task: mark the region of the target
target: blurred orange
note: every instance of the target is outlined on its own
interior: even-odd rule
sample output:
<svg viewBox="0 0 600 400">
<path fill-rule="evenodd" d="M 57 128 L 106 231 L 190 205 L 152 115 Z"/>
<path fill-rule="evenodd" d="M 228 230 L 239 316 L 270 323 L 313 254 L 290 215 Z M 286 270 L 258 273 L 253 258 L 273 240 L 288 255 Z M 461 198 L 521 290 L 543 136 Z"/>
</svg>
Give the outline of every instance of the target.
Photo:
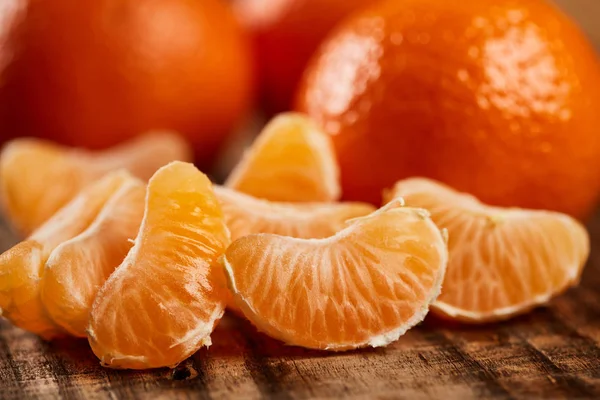
<svg viewBox="0 0 600 400">
<path fill-rule="evenodd" d="M 233 0 L 236 10 L 241 20 L 253 35 L 258 73 L 264 102 L 270 112 L 279 112 L 289 110 L 299 81 L 308 61 L 326 35 L 336 23 L 352 12 L 376 0 Z"/>
<path fill-rule="evenodd" d="M 308 70 L 298 96 L 298 109 L 308 113 L 332 135 L 341 166 L 342 187 L 346 199 L 379 202 L 381 189 L 404 177 L 416 175 L 434 178 L 495 205 L 558 210 L 580 217 L 587 215 L 596 202 L 600 187 L 600 65 L 590 45 L 578 28 L 556 8 L 542 0 L 465 0 L 458 2 L 442 0 L 405 0 L 385 2 L 347 20 L 323 45 Z"/>
<path fill-rule="evenodd" d="M 48 138 L 68 145 L 102 149 L 149 129 L 172 129 L 183 133 L 194 145 L 198 158 L 203 162 L 208 162 L 227 133 L 246 113 L 250 104 L 252 78 L 250 45 L 227 3 L 221 0 L 103 0 L 85 1 L 55 0 L 51 1 L 15 0 L 6 4 L 0 13 L 0 78 L 0 138 L 4 140 L 16 136 L 34 136 Z"/>
</svg>

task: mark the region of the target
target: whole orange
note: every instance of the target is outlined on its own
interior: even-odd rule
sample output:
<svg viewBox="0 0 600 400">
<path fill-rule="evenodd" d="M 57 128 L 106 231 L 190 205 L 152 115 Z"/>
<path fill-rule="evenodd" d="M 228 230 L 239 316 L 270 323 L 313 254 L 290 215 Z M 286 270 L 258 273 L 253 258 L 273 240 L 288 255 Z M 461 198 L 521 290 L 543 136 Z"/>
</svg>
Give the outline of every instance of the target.
<svg viewBox="0 0 600 400">
<path fill-rule="evenodd" d="M 541 0 L 405 0 L 385 2 L 347 20 L 323 45 L 308 70 L 298 96 L 298 108 L 308 113 L 332 135 L 340 161 L 344 194 L 347 199 L 379 202 L 381 190 L 401 178 L 418 175 L 434 178 L 495 205 L 551 209 L 582 217 L 592 210 L 600 190 L 600 65 L 592 48 L 578 28 L 555 7 Z"/>
<path fill-rule="evenodd" d="M 253 40 L 262 99 L 268 111 L 277 112 L 289 110 L 292 105 L 294 95 L 303 72 L 311 56 L 325 37 L 336 24 L 350 13 L 364 6 L 375 2 L 375 0 L 234 0 L 235 7 L 241 21 L 251 33 Z"/>
<path fill-rule="evenodd" d="M 166 128 L 180 131 L 194 143 L 200 161 L 208 162 L 225 136 L 247 111 L 251 101 L 252 69 L 250 41 L 237 21 L 230 6 L 222 0 L 104 0 L 84 1 L 62 0 L 16 0 L 0 10 L 0 139 L 26 135 L 48 138 L 67 144 L 95 148 L 107 147 L 146 130 Z"/>
</svg>

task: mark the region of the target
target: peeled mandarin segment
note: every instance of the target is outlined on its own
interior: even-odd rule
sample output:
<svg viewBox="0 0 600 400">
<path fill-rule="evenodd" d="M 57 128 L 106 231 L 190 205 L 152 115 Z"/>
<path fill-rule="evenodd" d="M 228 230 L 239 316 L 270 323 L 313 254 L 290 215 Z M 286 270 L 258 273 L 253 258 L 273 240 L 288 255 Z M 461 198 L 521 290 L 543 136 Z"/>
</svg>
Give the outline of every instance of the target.
<svg viewBox="0 0 600 400">
<path fill-rule="evenodd" d="M 13 140 L 4 147 L 0 155 L 0 199 L 6 216 L 20 233 L 27 235 L 40 226 L 79 192 L 84 187 L 113 170 L 124 168 L 145 181 L 160 167 L 173 160 L 188 160 L 192 156 L 186 141 L 174 133 L 164 132 L 155 132 L 144 135 L 118 146 L 99 152 L 94 152 L 61 146 L 40 139 L 24 138 Z"/>
<path fill-rule="evenodd" d="M 234 240 L 243 236 L 256 233 L 271 233 L 300 238 L 322 238 L 330 236 L 345 228 L 347 220 L 369 214 L 376 209 L 370 204 L 354 202 L 342 203 L 295 203 L 273 202 L 257 198 L 223 187 L 215 187 L 215 191 L 221 203 L 227 225 Z"/>
<path fill-rule="evenodd" d="M 8 319 L 15 325 L 21 328 L 37 334 L 46 340 L 65 335 L 64 331 L 57 326 L 46 314 L 39 297 L 39 282 L 44 263 L 42 246 L 34 241 L 25 241 L 16 245 L 0 256 L 0 305 L 2 312 L 2 316 Z"/>
<path fill-rule="evenodd" d="M 40 282 L 43 278 L 44 266 L 51 253 L 59 244 L 76 236 L 86 229 L 96 217 L 104 204 L 130 176 L 126 173 L 118 171 L 110 174 L 97 182 L 89 186 L 58 212 L 26 240 L 18 244 L 4 253 L 0 257 L 0 307 L 3 316 L 17 326 L 30 331 L 48 339 L 65 334 L 64 330 L 57 326 L 49 317 L 45 311 L 40 298 Z"/>
<path fill-rule="evenodd" d="M 117 266 L 121 264 L 128 252 L 139 229 L 144 209 L 145 186 L 141 181 L 132 178 L 117 191 L 106 203 L 95 220 L 84 232 L 61 244 L 53 250 L 45 266 L 41 287 L 41 297 L 45 308 L 53 321 L 74 336 L 85 337 L 91 307 L 97 292 Z"/>
<path fill-rule="evenodd" d="M 267 125 L 244 156 L 242 160 L 233 171 L 227 181 L 226 186 L 256 197 L 276 201 L 290 202 L 331 201 L 336 200 L 340 197 L 339 172 L 335 155 L 330 138 L 324 133 L 304 115 L 295 113 L 285 113 L 275 118 Z"/>
<path fill-rule="evenodd" d="M 85 171 L 79 168 L 74 168 L 69 157 L 66 157 L 63 149 L 48 142 L 35 139 L 18 139 L 8 143 L 0 154 L 0 196 L 5 215 L 19 232 L 25 235 L 29 234 L 51 217 L 60 207 L 64 205 L 88 182 Z"/>
<path fill-rule="evenodd" d="M 398 182 L 392 190 L 387 193 L 388 198 L 402 195 L 408 205 L 426 208 L 431 212 L 432 218 L 440 228 L 447 228 L 449 235 L 449 264 L 442 295 L 432 307 L 432 311 L 446 317 L 463 321 L 481 323 L 505 319 L 525 312 L 538 305 L 547 303 L 550 299 L 578 282 L 590 250 L 588 234 L 581 224 L 569 216 L 554 212 L 494 207 L 485 205 L 472 196 L 458 192 L 440 183 L 423 178 L 413 178 Z"/>
<path fill-rule="evenodd" d="M 178 133 L 170 131 L 151 131 L 121 144 L 101 152 L 86 152 L 94 167 L 103 173 L 114 169 L 125 168 L 133 175 L 145 181 L 149 180 L 159 168 L 173 161 L 183 161 L 192 162 L 193 154 L 189 143 Z"/>
<path fill-rule="evenodd" d="M 222 316 L 227 296 L 222 268 L 217 261 L 229 243 L 229 235 L 218 200 L 207 177 L 190 164 L 175 162 L 162 168 L 150 179 L 147 191 L 145 213 L 134 245 L 123 262 L 110 277 L 98 293 L 91 313 L 88 334 L 92 349 L 105 367 L 143 369 L 176 365 L 210 342 L 210 335 L 216 323 Z"/>
<path fill-rule="evenodd" d="M 390 207 L 355 220 L 345 229 L 328 239 L 298 239 L 269 234 L 250 235 L 237 240 L 229 247 L 223 260 L 228 280 L 236 303 L 246 317 L 262 331 L 288 344 L 327 350 L 345 350 L 368 346 L 384 346 L 395 340 L 425 317 L 429 305 L 439 294 L 447 260 L 446 242 L 443 236 L 424 210 L 399 207 Z"/>
<path fill-rule="evenodd" d="M 331 236 L 345 228 L 347 220 L 369 214 L 376 209 L 371 205 L 364 203 L 295 203 L 273 202 L 253 197 L 231 189 L 215 186 L 215 191 L 221 203 L 226 223 L 231 233 L 232 241 L 249 234 L 262 233 L 270 233 L 299 238 L 323 238 Z M 230 298 L 228 302 L 228 308 L 238 314 L 242 313 Z"/>
</svg>

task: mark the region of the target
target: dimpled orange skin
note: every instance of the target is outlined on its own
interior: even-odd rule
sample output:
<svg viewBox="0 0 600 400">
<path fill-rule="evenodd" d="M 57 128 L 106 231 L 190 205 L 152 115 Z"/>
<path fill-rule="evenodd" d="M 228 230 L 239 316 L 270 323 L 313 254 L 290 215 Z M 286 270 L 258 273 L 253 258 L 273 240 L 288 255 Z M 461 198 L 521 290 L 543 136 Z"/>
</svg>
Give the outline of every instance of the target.
<svg viewBox="0 0 600 400">
<path fill-rule="evenodd" d="M 303 72 L 311 56 L 325 37 L 339 21 L 349 14 L 377 0 L 235 0 L 234 4 L 238 17 L 251 33 L 253 41 L 262 97 L 268 111 L 275 113 L 288 110 L 292 107 L 294 95 Z"/>
<path fill-rule="evenodd" d="M 244 117 L 250 106 L 252 90 L 252 67 L 250 43 L 227 3 L 221 0 L 106 0 L 84 1 L 58 0 L 50 1 L 16 0 L 5 4 L 0 11 L 0 139 L 4 141 L 15 136 L 38 136 L 71 146 L 99 149 L 111 146 L 150 129 L 172 129 L 180 132 L 193 143 L 198 161 L 207 165 L 230 130 Z"/>
<path fill-rule="evenodd" d="M 382 189 L 401 178 L 417 175 L 430 177 L 472 194 L 488 204 L 557 210 L 579 217 L 588 216 L 596 202 L 600 187 L 600 66 L 592 48 L 577 27 L 554 7 L 540 0 L 465 0 L 458 2 L 439 0 L 406 0 L 399 2 L 386 2 L 348 20 L 329 38 L 313 61 L 298 95 L 298 109 L 308 113 L 332 135 L 341 167 L 343 192 L 347 199 L 379 202 Z"/>
</svg>

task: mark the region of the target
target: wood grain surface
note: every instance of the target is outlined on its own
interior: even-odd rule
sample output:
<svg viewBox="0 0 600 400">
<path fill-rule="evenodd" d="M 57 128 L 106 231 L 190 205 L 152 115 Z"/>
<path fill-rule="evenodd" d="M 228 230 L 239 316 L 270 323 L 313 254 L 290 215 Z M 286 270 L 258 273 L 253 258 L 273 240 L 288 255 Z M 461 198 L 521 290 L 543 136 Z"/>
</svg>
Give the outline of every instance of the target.
<svg viewBox="0 0 600 400">
<path fill-rule="evenodd" d="M 339 353 L 312 351 L 286 346 L 255 331 L 249 323 L 231 316 L 225 318 L 212 335 L 214 345 L 200 351 L 174 370 L 134 371 L 117 371 L 101 367 L 85 340 L 73 339 L 47 343 L 30 334 L 11 326 L 5 321 L 0 322 L 0 399 L 44 398 L 89 399 L 184 399 L 268 398 L 288 399 L 348 397 L 386 399 L 465 399 L 600 398 L 600 215 L 589 224 L 594 249 L 580 286 L 555 299 L 549 306 L 509 322 L 479 327 L 448 325 L 428 317 L 422 325 L 411 330 L 397 342 L 385 348 Z M 4 227 L 0 232 L 0 242 L 6 249 L 14 240 Z"/>
</svg>

